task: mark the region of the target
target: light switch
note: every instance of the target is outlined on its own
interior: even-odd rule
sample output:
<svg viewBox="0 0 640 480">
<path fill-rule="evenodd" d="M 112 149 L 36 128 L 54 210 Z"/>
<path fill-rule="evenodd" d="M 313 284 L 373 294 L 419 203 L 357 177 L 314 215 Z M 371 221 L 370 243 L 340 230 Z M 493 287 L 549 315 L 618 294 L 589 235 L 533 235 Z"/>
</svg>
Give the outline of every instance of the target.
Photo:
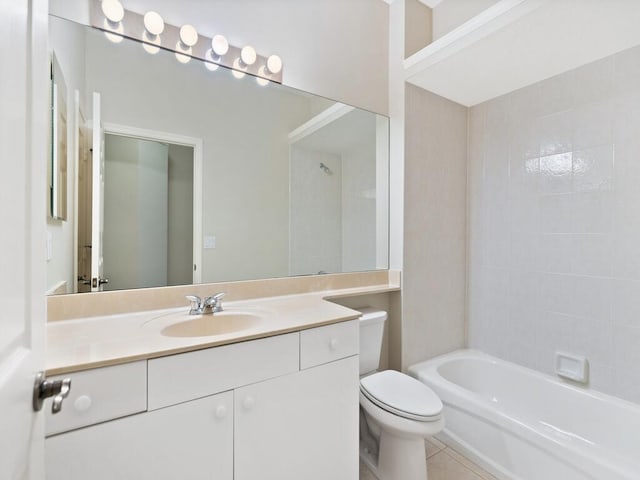
<svg viewBox="0 0 640 480">
<path fill-rule="evenodd" d="M 215 249 L 216 247 L 216 237 L 214 236 L 205 236 L 204 239 L 204 248 L 207 249 Z"/>
</svg>

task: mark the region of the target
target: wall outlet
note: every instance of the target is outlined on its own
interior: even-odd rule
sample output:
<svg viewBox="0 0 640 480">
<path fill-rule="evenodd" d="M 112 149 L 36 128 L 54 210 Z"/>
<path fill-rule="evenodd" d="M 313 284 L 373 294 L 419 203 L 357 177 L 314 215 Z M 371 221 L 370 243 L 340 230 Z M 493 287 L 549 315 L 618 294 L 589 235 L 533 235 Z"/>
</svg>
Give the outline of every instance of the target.
<svg viewBox="0 0 640 480">
<path fill-rule="evenodd" d="M 216 247 L 216 237 L 214 236 L 205 236 L 204 239 L 204 249 L 215 249 Z"/>
</svg>

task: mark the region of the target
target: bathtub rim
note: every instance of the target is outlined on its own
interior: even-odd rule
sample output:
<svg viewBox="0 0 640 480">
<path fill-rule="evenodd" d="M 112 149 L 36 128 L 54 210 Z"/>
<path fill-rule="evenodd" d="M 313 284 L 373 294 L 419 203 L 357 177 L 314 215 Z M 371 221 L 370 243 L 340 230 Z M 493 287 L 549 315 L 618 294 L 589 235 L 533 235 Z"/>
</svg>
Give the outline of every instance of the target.
<svg viewBox="0 0 640 480">
<path fill-rule="evenodd" d="M 488 354 L 475 349 L 460 349 L 410 366 L 407 370 L 408 374 L 421 381 L 437 392 L 445 406 L 445 417 L 447 408 L 453 408 L 479 419 L 493 427 L 506 430 L 512 435 L 549 455 L 555 459 L 585 474 L 586 478 L 602 478 L 590 476 L 594 473 L 588 467 L 582 468 L 585 456 L 597 470 L 606 469 L 614 472 L 624 478 L 634 478 L 631 474 L 636 470 L 624 460 L 621 465 L 613 461 L 605 453 L 593 456 L 594 452 L 586 451 L 578 446 L 563 442 L 545 432 L 509 413 L 501 410 L 478 394 L 442 376 L 438 369 L 442 364 L 459 359 L 481 360 L 494 364 L 500 364 L 513 371 L 532 376 L 555 387 L 566 389 L 576 394 L 585 395 L 599 401 L 609 402 L 634 414 L 640 415 L 640 405 L 585 387 L 576 386 L 566 381 Z M 446 427 L 439 436 L 445 443 L 449 442 L 463 453 L 495 476 L 509 480 L 518 480 L 511 471 L 503 469 L 498 462 L 484 456 Z M 515 431 L 514 424 L 523 429 L 519 432 Z M 564 450 L 561 454 L 555 446 Z M 421 376 L 429 377 L 427 382 Z"/>
<path fill-rule="evenodd" d="M 553 384 L 565 389 L 602 401 L 610 402 L 625 409 L 629 409 L 640 415 L 640 404 L 596 390 L 569 380 L 563 379 L 559 376 L 555 376 L 499 358 L 476 349 L 460 349 L 420 362 L 413 364 L 407 368 L 407 373 L 414 378 L 420 380 L 418 376 L 414 373 L 418 367 L 424 366 L 428 366 L 428 371 L 444 381 L 458 388 L 464 393 L 468 392 L 472 397 L 474 393 L 458 385 L 442 376 L 438 370 L 439 366 L 449 361 L 457 359 L 481 359 L 496 364 L 503 364 L 510 368 L 525 374 L 533 376 L 545 382 Z"/>
</svg>

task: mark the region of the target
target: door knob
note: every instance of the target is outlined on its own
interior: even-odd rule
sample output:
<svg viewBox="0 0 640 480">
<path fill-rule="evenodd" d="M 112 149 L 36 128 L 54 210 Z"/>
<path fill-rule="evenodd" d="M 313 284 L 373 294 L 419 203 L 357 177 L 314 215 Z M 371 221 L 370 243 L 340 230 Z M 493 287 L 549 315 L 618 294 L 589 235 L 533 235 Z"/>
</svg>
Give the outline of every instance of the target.
<svg viewBox="0 0 640 480">
<path fill-rule="evenodd" d="M 60 412 L 62 408 L 62 404 L 65 398 L 69 395 L 71 387 L 71 379 L 67 378 L 60 380 L 47 380 L 43 372 L 39 372 L 36 376 L 33 392 L 33 409 L 37 412 L 41 410 L 45 399 L 53 397 L 52 406 L 52 413 L 55 414 Z"/>
<path fill-rule="evenodd" d="M 94 277 L 92 280 L 92 287 L 94 288 L 98 288 L 98 286 L 100 286 L 104 284 L 108 284 L 109 283 L 109 279 L 103 278 Z"/>
</svg>

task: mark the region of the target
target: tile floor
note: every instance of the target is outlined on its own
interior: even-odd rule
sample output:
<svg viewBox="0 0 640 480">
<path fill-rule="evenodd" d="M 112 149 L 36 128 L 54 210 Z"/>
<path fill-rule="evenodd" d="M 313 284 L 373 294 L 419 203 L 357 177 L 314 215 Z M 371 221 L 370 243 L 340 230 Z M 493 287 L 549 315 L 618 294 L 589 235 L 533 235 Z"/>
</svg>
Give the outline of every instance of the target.
<svg viewBox="0 0 640 480">
<path fill-rule="evenodd" d="M 431 438 L 425 441 L 428 463 L 428 480 L 495 480 L 497 479 L 451 448 L 434 438 Z M 361 462 L 359 480 L 376 480 L 375 476 Z"/>
</svg>

